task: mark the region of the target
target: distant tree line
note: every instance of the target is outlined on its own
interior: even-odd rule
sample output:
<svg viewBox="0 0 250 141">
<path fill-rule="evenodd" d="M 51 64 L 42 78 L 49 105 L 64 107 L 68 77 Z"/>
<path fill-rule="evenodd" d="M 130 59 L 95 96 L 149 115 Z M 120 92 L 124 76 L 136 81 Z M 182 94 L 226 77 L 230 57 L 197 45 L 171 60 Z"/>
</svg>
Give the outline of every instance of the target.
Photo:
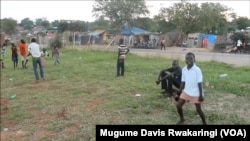
<svg viewBox="0 0 250 141">
<path fill-rule="evenodd" d="M 25 30 L 32 30 L 36 26 L 42 26 L 47 29 L 53 29 L 56 27 L 59 33 L 62 33 L 67 30 L 74 32 L 81 32 L 98 29 L 111 29 L 116 30 L 118 33 L 123 27 L 124 22 L 128 22 L 130 26 L 136 26 L 153 32 L 157 32 L 166 33 L 174 29 L 178 29 L 183 32 L 187 34 L 197 32 L 208 33 L 220 35 L 224 35 L 228 32 L 232 32 L 238 29 L 244 29 L 250 26 L 250 19 L 243 17 L 238 17 L 235 13 L 231 12 L 231 8 L 229 8 L 219 3 L 213 3 L 205 2 L 200 5 L 196 3 L 191 3 L 184 1 L 175 3 L 170 7 L 162 7 L 158 14 L 152 18 L 148 17 L 149 12 L 144 0 L 129 1 L 121 0 L 117 1 L 111 0 L 102 1 L 96 0 L 92 12 L 96 19 L 94 22 L 89 22 L 77 20 L 77 21 L 56 20 L 50 23 L 49 21 L 43 18 L 39 18 L 33 21 L 28 18 L 24 18 L 19 24 L 15 19 L 9 18 L 1 19 L 1 31 L 6 32 L 9 36 L 16 33 L 15 27 L 18 25 L 22 26 Z"/>
</svg>

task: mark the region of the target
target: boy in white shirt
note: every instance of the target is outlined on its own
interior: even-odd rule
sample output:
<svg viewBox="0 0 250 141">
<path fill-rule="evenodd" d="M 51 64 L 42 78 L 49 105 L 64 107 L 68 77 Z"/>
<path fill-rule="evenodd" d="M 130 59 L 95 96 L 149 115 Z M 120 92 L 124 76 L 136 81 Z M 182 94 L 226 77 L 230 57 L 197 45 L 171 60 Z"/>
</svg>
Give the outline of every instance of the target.
<svg viewBox="0 0 250 141">
<path fill-rule="evenodd" d="M 192 53 L 190 52 L 186 54 L 185 61 L 187 65 L 182 69 L 182 74 L 180 90 L 181 90 L 181 94 L 176 106 L 177 106 L 177 110 L 180 117 L 180 121 L 176 124 L 182 124 L 185 120 L 183 114 L 182 106 L 187 102 L 195 104 L 196 110 L 200 117 L 202 121 L 203 125 L 206 125 L 206 122 L 204 114 L 201 107 L 201 103 L 204 101 L 204 95 L 202 87 L 203 76 L 200 68 L 194 64 L 195 60 L 195 55 Z"/>
</svg>

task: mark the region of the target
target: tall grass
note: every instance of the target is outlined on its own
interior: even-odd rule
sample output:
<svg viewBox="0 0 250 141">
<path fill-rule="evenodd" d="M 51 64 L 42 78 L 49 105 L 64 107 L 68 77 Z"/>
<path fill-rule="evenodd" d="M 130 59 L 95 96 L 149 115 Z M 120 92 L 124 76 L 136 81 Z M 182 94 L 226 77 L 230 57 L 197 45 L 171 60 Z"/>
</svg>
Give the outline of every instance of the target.
<svg viewBox="0 0 250 141">
<path fill-rule="evenodd" d="M 19 139 L 27 140 L 31 139 L 41 131 L 43 131 L 43 135 L 35 137 L 44 140 L 95 140 L 95 124 L 176 124 L 178 117 L 176 110 L 174 100 L 167 98 L 160 94 L 160 87 L 154 84 L 160 70 L 170 66 L 172 60 L 156 57 L 142 57 L 132 54 L 128 54 L 125 63 L 125 77 L 116 77 L 116 61 L 117 53 L 108 51 L 61 49 L 61 65 L 54 65 L 52 57 L 46 57 L 45 75 L 45 80 L 38 83 L 34 83 L 35 80 L 30 60 L 28 69 L 21 69 L 20 62 L 17 70 L 13 68 L 11 60 L 9 56 L 4 60 L 6 68 L 1 70 L 1 98 L 7 101 L 6 105 L 1 106 L 1 111 L 8 109 L 6 113 L 1 115 L 1 128 L 8 128 L 10 132 L 22 130 L 29 132 Z M 230 65 L 213 61 L 209 62 L 200 62 L 197 60 L 196 64 L 202 69 L 204 80 L 204 86 L 206 97 L 204 104 L 204 111 L 209 124 L 250 124 L 249 115 L 250 70 L 250 66 L 234 68 Z M 194 106 L 188 104 L 184 106 L 184 113 L 187 118 L 187 124 L 202 124 L 195 111 Z M 15 100 L 10 100 L 9 97 L 14 94 L 18 95 Z M 228 77 L 221 78 L 218 76 L 224 73 L 228 74 Z M 180 64 L 182 67 L 186 64 L 180 60 Z M 138 98 L 136 94 L 142 95 Z"/>
</svg>

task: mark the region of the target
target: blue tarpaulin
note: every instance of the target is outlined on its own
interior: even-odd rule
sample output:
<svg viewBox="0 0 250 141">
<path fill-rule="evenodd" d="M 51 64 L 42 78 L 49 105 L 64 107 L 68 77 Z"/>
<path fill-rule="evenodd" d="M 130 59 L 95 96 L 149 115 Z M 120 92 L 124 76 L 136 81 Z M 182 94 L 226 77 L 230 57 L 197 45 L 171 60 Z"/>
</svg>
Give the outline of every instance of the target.
<svg viewBox="0 0 250 141">
<path fill-rule="evenodd" d="M 124 35 L 128 36 L 133 35 L 149 34 L 152 33 L 148 31 L 137 27 L 130 27 L 126 26 L 128 27 L 124 27 L 122 30 L 121 34 Z"/>
<path fill-rule="evenodd" d="M 200 37 L 200 39 L 207 38 L 207 42 L 210 44 L 214 44 L 216 40 L 216 35 L 210 34 L 201 34 Z"/>
</svg>

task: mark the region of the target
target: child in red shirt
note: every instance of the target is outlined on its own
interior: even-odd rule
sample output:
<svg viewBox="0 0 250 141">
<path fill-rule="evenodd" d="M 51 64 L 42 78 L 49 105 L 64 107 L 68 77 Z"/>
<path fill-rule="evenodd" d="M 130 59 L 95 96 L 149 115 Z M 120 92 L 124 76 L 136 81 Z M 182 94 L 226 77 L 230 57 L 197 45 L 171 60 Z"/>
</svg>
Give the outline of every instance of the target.
<svg viewBox="0 0 250 141">
<path fill-rule="evenodd" d="M 19 48 L 21 56 L 22 64 L 22 68 L 24 68 L 22 69 L 27 68 L 28 58 L 27 57 L 27 53 L 26 44 L 24 40 L 25 39 L 21 39 L 20 43 L 19 44 Z"/>
</svg>

